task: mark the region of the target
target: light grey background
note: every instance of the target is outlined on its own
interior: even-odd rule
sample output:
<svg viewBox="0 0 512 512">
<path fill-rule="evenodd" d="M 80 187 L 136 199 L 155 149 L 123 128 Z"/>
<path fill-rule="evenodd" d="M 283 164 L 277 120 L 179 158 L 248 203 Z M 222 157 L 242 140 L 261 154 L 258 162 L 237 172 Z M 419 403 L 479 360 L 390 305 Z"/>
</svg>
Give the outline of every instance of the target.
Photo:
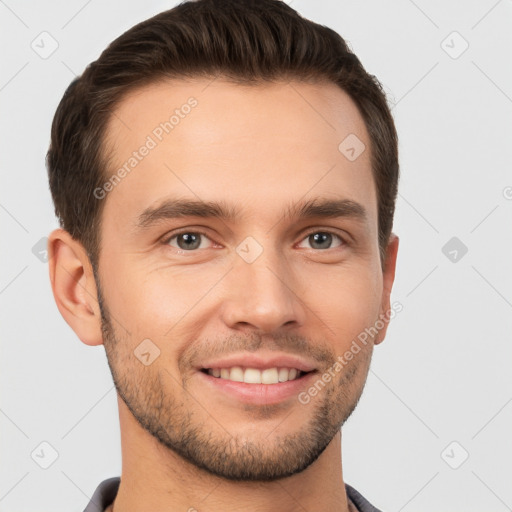
<svg viewBox="0 0 512 512">
<path fill-rule="evenodd" d="M 511 40 L 512 2 L 508 0 L 456 1 L 317 1 L 293 0 L 290 4 L 304 16 L 335 29 L 348 41 L 367 69 L 380 79 L 389 95 L 400 138 L 401 181 L 394 230 L 400 237 L 398 268 L 392 298 L 403 303 L 403 311 L 394 318 L 385 342 L 377 347 L 363 399 L 343 430 L 345 479 L 383 511 L 504 511 L 512 508 L 512 374 L 510 370 L 512 351 L 512 99 Z M 2 0 L 0 4 L 1 69 L 0 82 L 1 161 L 0 220 L 2 243 L 0 274 L 1 355 L 0 460 L 0 511 L 82 511 L 100 480 L 120 474 L 120 446 L 116 396 L 102 347 L 85 347 L 60 316 L 51 293 L 47 267 L 32 250 L 56 226 L 44 164 L 53 113 L 69 82 L 117 36 L 136 23 L 176 4 L 169 2 L 75 0 L 47 2 Z M 53 41 L 41 32 L 46 31 L 59 43 L 55 52 L 45 60 L 31 48 L 32 43 L 49 52 Z M 59 454 L 48 470 L 37 465 L 51 462 L 51 449 L 39 443 L 48 442 Z"/>
</svg>

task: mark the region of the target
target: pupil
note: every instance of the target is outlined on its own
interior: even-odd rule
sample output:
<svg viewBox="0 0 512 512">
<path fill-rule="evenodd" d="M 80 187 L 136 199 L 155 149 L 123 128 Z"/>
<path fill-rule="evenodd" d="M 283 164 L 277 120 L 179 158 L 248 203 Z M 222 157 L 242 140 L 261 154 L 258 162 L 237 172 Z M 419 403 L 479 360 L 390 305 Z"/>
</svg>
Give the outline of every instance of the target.
<svg viewBox="0 0 512 512">
<path fill-rule="evenodd" d="M 321 245 L 325 245 L 325 244 L 327 240 L 327 247 L 319 247 L 322 248 L 326 248 L 330 245 L 331 239 L 330 241 L 331 235 L 328 233 L 316 233 L 312 236 L 314 240 L 314 243 L 318 243 Z"/>
<path fill-rule="evenodd" d="M 200 237 L 195 234 L 191 233 L 185 233 L 178 236 L 178 244 L 182 250 L 183 249 L 188 250 L 197 248 L 200 244 L 199 242 L 199 238 Z M 181 241 L 183 241 L 186 243 L 181 243 Z"/>
</svg>

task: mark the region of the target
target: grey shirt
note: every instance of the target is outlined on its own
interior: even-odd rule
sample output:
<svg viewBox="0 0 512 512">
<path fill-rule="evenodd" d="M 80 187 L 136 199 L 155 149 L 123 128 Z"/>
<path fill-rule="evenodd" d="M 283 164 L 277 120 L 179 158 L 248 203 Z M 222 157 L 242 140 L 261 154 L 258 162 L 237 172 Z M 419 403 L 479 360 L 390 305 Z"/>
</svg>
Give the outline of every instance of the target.
<svg viewBox="0 0 512 512">
<path fill-rule="evenodd" d="M 115 477 L 102 481 L 96 489 L 89 503 L 83 512 L 104 512 L 107 507 L 113 502 L 117 494 L 120 482 L 120 477 Z M 345 484 L 346 491 L 349 498 L 357 508 L 358 512 L 381 512 L 381 511 L 368 502 L 359 492 L 349 485 Z"/>
</svg>

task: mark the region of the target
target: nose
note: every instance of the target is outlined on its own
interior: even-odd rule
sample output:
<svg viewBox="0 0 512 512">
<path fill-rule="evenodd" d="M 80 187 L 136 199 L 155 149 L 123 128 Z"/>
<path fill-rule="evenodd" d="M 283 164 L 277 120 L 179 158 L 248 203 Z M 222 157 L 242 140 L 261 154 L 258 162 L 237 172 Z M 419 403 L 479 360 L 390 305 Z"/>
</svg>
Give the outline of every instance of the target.
<svg viewBox="0 0 512 512">
<path fill-rule="evenodd" d="M 274 332 L 285 329 L 297 328 L 303 325 L 305 315 L 303 302 L 297 281 L 293 276 L 293 272 L 277 251 L 266 248 L 256 260 L 250 263 L 237 255 L 235 260 L 234 267 L 226 276 L 224 301 L 222 307 L 222 319 L 229 328 L 237 330 L 250 329 L 266 333 Z"/>
</svg>

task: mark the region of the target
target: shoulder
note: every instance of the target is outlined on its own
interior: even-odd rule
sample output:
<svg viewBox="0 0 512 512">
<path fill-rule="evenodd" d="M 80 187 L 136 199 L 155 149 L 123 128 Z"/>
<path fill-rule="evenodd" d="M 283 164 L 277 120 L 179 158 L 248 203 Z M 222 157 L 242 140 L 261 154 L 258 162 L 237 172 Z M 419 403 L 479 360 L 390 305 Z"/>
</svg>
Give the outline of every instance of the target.
<svg viewBox="0 0 512 512">
<path fill-rule="evenodd" d="M 382 512 L 375 507 L 361 494 L 354 488 L 348 484 L 345 484 L 345 486 L 348 498 L 352 501 L 357 508 L 358 512 Z"/>
<path fill-rule="evenodd" d="M 100 483 L 96 489 L 88 505 L 84 510 L 84 512 L 106 512 L 107 507 L 113 502 L 117 494 L 120 482 L 120 477 L 114 477 L 105 480 Z"/>
</svg>

